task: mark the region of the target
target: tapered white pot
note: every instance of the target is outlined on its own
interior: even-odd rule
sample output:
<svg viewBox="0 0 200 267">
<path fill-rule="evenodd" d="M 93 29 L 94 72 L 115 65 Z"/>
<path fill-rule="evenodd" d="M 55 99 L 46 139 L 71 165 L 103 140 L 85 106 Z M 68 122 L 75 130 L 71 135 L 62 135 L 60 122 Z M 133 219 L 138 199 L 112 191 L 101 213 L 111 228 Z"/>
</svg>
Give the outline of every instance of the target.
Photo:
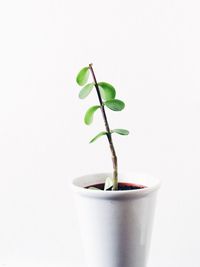
<svg viewBox="0 0 200 267">
<path fill-rule="evenodd" d="M 157 191 L 160 184 L 159 180 L 146 174 L 130 173 L 123 173 L 119 175 L 119 181 L 122 182 L 134 183 L 146 186 L 146 188 L 128 191 L 105 191 L 85 189 L 84 187 L 100 183 L 104 183 L 106 177 L 111 176 L 111 173 L 102 173 L 98 174 L 87 175 L 73 179 L 73 185 L 72 185 L 74 193 L 75 199 L 81 231 L 86 262 L 85 266 L 90 267 L 146 267 L 151 237 L 156 198 Z"/>
</svg>

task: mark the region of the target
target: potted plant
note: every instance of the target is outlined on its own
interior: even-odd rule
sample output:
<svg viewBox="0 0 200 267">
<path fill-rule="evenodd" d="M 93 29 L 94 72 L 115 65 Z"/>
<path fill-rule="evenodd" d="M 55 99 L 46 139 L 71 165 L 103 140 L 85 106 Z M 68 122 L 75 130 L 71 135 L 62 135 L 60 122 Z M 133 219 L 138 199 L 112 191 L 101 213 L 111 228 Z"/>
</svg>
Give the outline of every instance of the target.
<svg viewBox="0 0 200 267">
<path fill-rule="evenodd" d="M 150 175 L 138 173 L 128 173 L 118 172 L 118 162 L 113 140 L 113 134 L 128 135 L 129 131 L 125 129 L 111 129 L 109 123 L 106 111 L 107 108 L 114 111 L 119 111 L 123 110 L 125 106 L 124 102 L 116 98 L 116 90 L 112 85 L 106 82 L 98 82 L 91 63 L 89 66 L 82 68 L 78 74 L 76 80 L 79 86 L 83 86 L 79 94 L 80 99 L 84 99 L 95 89 L 98 100 L 98 104 L 91 107 L 87 110 L 83 121 L 88 125 L 92 124 L 94 113 L 99 109 L 101 111 L 105 127 L 105 130 L 97 134 L 90 142 L 91 143 L 104 136 L 107 138 L 109 147 L 111 152 L 113 169 L 112 173 L 101 173 L 86 175 L 73 179 L 72 184 L 80 225 L 86 261 L 88 267 L 146 267 L 151 236 L 156 197 L 159 186 L 159 181 Z M 92 81 L 87 83 L 91 73 Z"/>
</svg>

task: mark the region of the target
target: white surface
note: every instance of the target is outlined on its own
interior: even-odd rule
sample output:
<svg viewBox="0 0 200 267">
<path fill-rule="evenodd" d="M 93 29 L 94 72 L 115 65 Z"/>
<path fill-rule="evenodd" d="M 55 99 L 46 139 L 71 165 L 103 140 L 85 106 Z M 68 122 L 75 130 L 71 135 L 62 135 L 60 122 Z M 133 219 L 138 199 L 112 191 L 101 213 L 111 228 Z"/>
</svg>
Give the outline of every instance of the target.
<svg viewBox="0 0 200 267">
<path fill-rule="evenodd" d="M 104 138 L 90 146 L 87 141 L 103 128 L 100 113 L 95 116 L 94 124 L 87 128 L 82 121 L 85 110 L 96 102 L 96 97 L 92 96 L 83 102 L 78 99 L 79 88 L 75 84 L 74 77 L 81 67 L 93 61 L 98 80 L 111 81 L 116 87 L 118 96 L 126 102 L 126 109 L 120 113 L 109 112 L 108 116 L 112 127 L 122 127 L 130 129 L 131 135 L 127 137 L 115 136 L 116 149 L 119 155 L 119 166 L 121 170 L 145 171 L 162 178 L 163 184 L 159 194 L 150 258 L 149 267 L 180 267 L 200 267 L 199 251 L 200 225 L 199 207 L 200 155 L 200 85 L 199 76 L 200 70 L 199 1 L 174 0 L 170 1 L 148 0 L 136 1 L 90 1 L 42 0 L 16 1 L 9 0 L 0 2 L 0 170 L 0 266 L 63 266 L 82 267 L 83 261 L 78 229 L 74 215 L 69 184 L 70 179 L 75 176 L 94 172 L 111 170 L 111 162 L 107 144 Z"/>
<path fill-rule="evenodd" d="M 160 181 L 151 176 L 144 173 L 120 173 L 118 176 L 120 182 L 125 182 L 145 185 L 148 187 L 139 190 L 121 191 L 112 191 L 106 192 L 102 190 L 88 190 L 83 188 L 86 183 L 88 187 L 91 183 L 100 184 L 104 183 L 106 177 L 112 177 L 112 173 L 99 173 L 96 174 L 81 176 L 73 180 L 73 186 L 74 196 L 82 239 L 85 258 L 88 267 L 146 267 L 149 251 L 152 232 L 152 228 L 155 210 L 157 191 L 160 185 Z"/>
</svg>

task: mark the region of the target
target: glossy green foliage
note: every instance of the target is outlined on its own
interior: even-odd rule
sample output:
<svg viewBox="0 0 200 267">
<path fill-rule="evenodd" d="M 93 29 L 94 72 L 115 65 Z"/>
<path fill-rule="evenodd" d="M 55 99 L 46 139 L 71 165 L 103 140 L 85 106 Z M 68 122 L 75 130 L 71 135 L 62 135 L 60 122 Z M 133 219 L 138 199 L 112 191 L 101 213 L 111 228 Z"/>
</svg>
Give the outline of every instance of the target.
<svg viewBox="0 0 200 267">
<path fill-rule="evenodd" d="M 99 82 L 98 85 L 100 90 L 101 96 L 104 100 L 110 100 L 115 98 L 116 94 L 115 88 L 110 84 L 105 82 Z"/>
<path fill-rule="evenodd" d="M 81 89 L 81 90 L 79 94 L 79 98 L 82 99 L 86 98 L 88 96 L 92 90 L 94 86 L 94 83 L 90 83 L 86 85 Z"/>
<path fill-rule="evenodd" d="M 125 129 L 114 129 L 110 131 L 112 132 L 110 133 L 116 133 L 122 135 L 128 135 L 129 133 L 129 131 Z"/>
<path fill-rule="evenodd" d="M 98 105 L 94 106 L 93 106 L 89 108 L 86 112 L 84 119 L 84 121 L 86 125 L 90 125 L 93 121 L 93 117 L 96 110 L 100 108 L 100 106 Z"/>
<path fill-rule="evenodd" d="M 89 76 L 89 67 L 85 67 L 81 69 L 76 78 L 76 83 L 77 81 L 78 85 L 83 86 L 87 83 Z"/>
<path fill-rule="evenodd" d="M 90 66 L 81 69 L 78 74 L 76 78 L 78 85 L 82 86 L 82 88 L 79 93 L 79 98 L 81 99 L 85 99 L 94 89 L 98 91 L 99 90 L 100 95 L 102 99 L 102 108 L 104 107 L 103 106 L 108 108 L 114 111 L 120 111 L 124 109 L 125 107 L 125 103 L 119 99 L 115 99 L 116 95 L 116 91 L 114 87 L 114 86 L 109 83 L 105 82 L 99 82 L 95 84 L 96 79 L 92 79 L 95 81 L 88 83 L 89 76 L 91 71 Z M 86 125 L 90 125 L 93 121 L 93 118 L 96 111 L 100 108 L 101 108 L 101 105 L 94 105 L 87 110 L 84 117 L 84 121 Z M 125 129 L 114 129 L 109 132 L 111 133 L 109 134 L 115 133 L 122 135 L 128 135 L 129 131 Z M 99 133 L 89 141 L 92 143 L 101 137 L 110 133 L 106 132 L 106 131 L 102 131 Z"/>
<path fill-rule="evenodd" d="M 91 139 L 90 143 L 92 143 L 102 136 L 106 135 L 108 133 L 104 131 L 103 131 L 99 133 L 95 136 L 95 137 Z"/>
<path fill-rule="evenodd" d="M 105 106 L 114 111 L 120 111 L 124 109 L 125 105 L 123 101 L 116 99 L 111 99 L 113 100 L 108 100 L 104 102 Z"/>
</svg>

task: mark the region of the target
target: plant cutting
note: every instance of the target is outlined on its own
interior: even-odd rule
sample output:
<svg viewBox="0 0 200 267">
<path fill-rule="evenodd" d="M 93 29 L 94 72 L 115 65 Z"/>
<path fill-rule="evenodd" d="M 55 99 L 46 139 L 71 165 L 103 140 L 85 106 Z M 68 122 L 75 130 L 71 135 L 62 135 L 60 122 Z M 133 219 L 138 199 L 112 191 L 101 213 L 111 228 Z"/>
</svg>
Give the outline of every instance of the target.
<svg viewBox="0 0 200 267">
<path fill-rule="evenodd" d="M 125 129 L 112 129 L 111 131 L 109 124 L 105 108 L 107 108 L 113 111 L 122 111 L 125 106 L 124 102 L 120 100 L 115 98 L 116 96 L 116 91 L 113 85 L 109 83 L 105 82 L 100 82 L 98 83 L 94 72 L 92 64 L 88 64 L 90 65 L 81 69 L 77 76 L 76 80 L 79 86 L 85 86 L 81 90 L 79 94 L 79 98 L 82 99 L 86 98 L 91 92 L 95 87 L 99 103 L 98 105 L 95 105 L 89 108 L 85 114 L 84 121 L 86 125 L 90 125 L 93 121 L 93 117 L 95 112 L 99 109 L 101 110 L 103 120 L 105 126 L 105 130 L 98 133 L 95 137 L 91 139 L 90 143 L 92 143 L 102 136 L 106 136 L 108 141 L 112 157 L 113 169 L 113 173 L 112 178 L 110 177 L 107 178 L 105 183 L 104 190 L 108 190 L 110 189 L 114 190 L 118 190 L 118 162 L 112 136 L 113 133 L 116 133 L 120 135 L 128 135 L 129 131 Z M 90 72 L 93 79 L 93 83 L 88 83 L 87 84 Z M 89 187 L 89 189 L 97 189 L 99 188 L 93 187 Z M 121 187 L 124 188 L 131 188 L 131 186 L 127 187 Z"/>
<path fill-rule="evenodd" d="M 80 70 L 76 78 L 78 85 L 82 87 L 79 93 L 79 99 L 85 99 L 90 93 L 95 92 L 98 102 L 87 110 L 84 117 L 84 121 L 86 125 L 90 125 L 96 112 L 100 109 L 105 128 L 90 140 L 90 144 L 103 137 L 107 139 L 111 154 L 113 169 L 111 173 L 100 173 L 81 176 L 73 179 L 72 185 L 78 213 L 86 261 L 88 267 L 146 267 L 151 235 L 153 219 L 156 197 L 159 186 L 159 180 L 145 173 L 123 173 L 118 171 L 118 161 L 113 139 L 113 134 L 126 135 L 130 134 L 128 130 L 120 128 L 112 129 L 108 120 L 107 111 L 109 110 L 117 112 L 122 111 L 125 107 L 125 103 L 116 97 L 116 91 L 113 85 L 107 82 L 98 82 L 92 64 L 90 64 Z"/>
</svg>

